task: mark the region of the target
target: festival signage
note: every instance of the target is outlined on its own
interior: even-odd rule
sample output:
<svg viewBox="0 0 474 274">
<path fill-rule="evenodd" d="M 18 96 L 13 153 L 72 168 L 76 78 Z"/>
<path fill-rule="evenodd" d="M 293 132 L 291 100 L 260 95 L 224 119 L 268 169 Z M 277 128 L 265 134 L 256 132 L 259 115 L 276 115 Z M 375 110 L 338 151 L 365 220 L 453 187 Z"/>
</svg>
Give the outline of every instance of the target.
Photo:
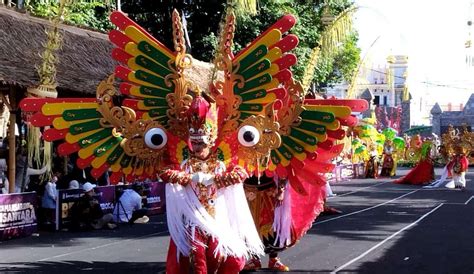
<svg viewBox="0 0 474 274">
<path fill-rule="evenodd" d="M 148 210 L 147 214 L 151 215 L 163 213 L 165 208 L 165 192 L 164 183 L 157 182 L 153 182 L 148 184 L 149 190 L 146 196 L 146 205 L 145 205 Z"/>
<path fill-rule="evenodd" d="M 35 192 L 29 192 L 31 193 L 8 194 L 0 195 L 0 240 L 5 240 L 18 237 L 28 236 L 37 231 L 37 220 L 36 216 L 37 200 L 37 196 Z"/>
<path fill-rule="evenodd" d="M 70 210 L 73 205 L 80 197 L 84 195 L 84 191 L 81 189 L 69 189 L 65 190 L 58 190 L 58 196 L 56 210 L 56 231 L 66 226 L 70 223 Z M 94 197 L 99 203 L 102 209 L 105 214 L 112 213 L 115 203 L 115 186 L 104 186 L 94 188 L 95 193 Z"/>
</svg>

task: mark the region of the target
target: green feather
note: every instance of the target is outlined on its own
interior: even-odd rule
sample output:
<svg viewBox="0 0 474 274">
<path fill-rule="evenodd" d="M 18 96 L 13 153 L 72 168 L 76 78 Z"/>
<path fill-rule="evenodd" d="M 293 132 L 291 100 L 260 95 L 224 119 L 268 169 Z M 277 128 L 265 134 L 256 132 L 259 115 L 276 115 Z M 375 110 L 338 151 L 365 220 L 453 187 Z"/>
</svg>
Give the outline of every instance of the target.
<svg viewBox="0 0 474 274">
<path fill-rule="evenodd" d="M 171 65 L 174 69 L 174 64 L 168 61 L 172 60 L 166 55 L 145 41 L 140 41 L 137 46 L 139 50 L 155 61 L 162 66 L 166 68 L 167 68 Z"/>
<path fill-rule="evenodd" d="M 69 132 L 73 135 L 75 135 L 90 131 L 102 128 L 102 126 L 99 119 L 95 119 L 95 120 L 85 122 L 76 124 L 70 127 Z"/>
<path fill-rule="evenodd" d="M 165 90 L 171 92 L 174 90 L 174 85 L 173 85 L 170 87 L 166 86 L 164 79 L 160 77 L 158 77 L 142 70 L 137 70 L 135 73 L 135 77 L 140 80 L 144 81 L 163 88 Z"/>
<path fill-rule="evenodd" d="M 241 74 L 244 78 L 246 80 L 247 80 L 265 71 L 270 68 L 271 64 L 271 62 L 267 59 L 265 59 L 257 63 L 245 71 Z"/>
<path fill-rule="evenodd" d="M 247 91 L 249 91 L 257 87 L 270 83 L 272 80 L 272 76 L 268 73 L 267 73 L 263 75 L 246 82 L 245 83 L 243 87 L 244 88 L 240 88 L 236 85 L 234 85 L 234 92 L 237 94 L 243 93 Z"/>
<path fill-rule="evenodd" d="M 240 66 L 238 70 L 237 74 L 241 74 L 244 71 L 250 66 L 259 60 L 263 57 L 268 53 L 268 49 L 265 45 L 261 45 L 256 48 L 249 54 L 246 56 L 239 62 Z"/>
<path fill-rule="evenodd" d="M 112 136 L 112 129 L 110 128 L 106 128 L 87 137 L 83 138 L 79 141 L 79 146 L 80 144 L 81 148 L 84 148 L 99 141 L 108 137 Z"/>
<path fill-rule="evenodd" d="M 123 139 L 120 137 L 116 137 L 108 140 L 97 148 L 95 149 L 94 154 L 97 157 L 99 157 L 103 155 L 110 149 L 115 145 L 121 141 Z"/>
<path fill-rule="evenodd" d="M 93 109 L 83 109 L 67 110 L 63 112 L 62 116 L 65 121 L 72 121 L 97 118 L 102 118 L 102 115 L 98 112 L 97 112 L 96 108 L 91 108 Z"/>
<path fill-rule="evenodd" d="M 334 114 L 329 112 L 315 111 L 304 110 L 301 114 L 300 116 L 304 119 L 325 122 L 329 123 L 334 121 L 336 119 L 335 118 Z"/>
<path fill-rule="evenodd" d="M 316 145 L 317 143 L 317 139 L 314 137 L 301 131 L 296 128 L 293 128 L 290 133 L 290 136 L 307 144 L 312 145 Z"/>
<path fill-rule="evenodd" d="M 123 149 L 119 144 L 109 156 L 107 159 L 107 163 L 110 165 L 114 164 L 120 157 L 123 153 L 124 151 Z"/>
</svg>

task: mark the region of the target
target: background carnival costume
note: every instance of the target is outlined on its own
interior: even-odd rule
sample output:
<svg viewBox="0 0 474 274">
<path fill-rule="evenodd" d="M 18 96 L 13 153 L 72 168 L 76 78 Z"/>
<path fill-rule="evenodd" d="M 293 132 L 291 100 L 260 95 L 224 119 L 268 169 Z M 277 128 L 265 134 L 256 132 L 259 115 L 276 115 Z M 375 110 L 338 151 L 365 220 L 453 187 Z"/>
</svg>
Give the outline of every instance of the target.
<svg viewBox="0 0 474 274">
<path fill-rule="evenodd" d="M 434 168 L 433 161 L 431 157 L 432 144 L 434 143 L 430 140 L 421 141 L 421 137 L 415 135 L 415 142 L 412 138 L 412 143 L 420 143 L 422 144 L 417 146 L 411 145 L 407 152 L 409 154 L 408 158 L 414 159 L 419 158 L 418 162 L 415 167 L 411 169 L 409 173 L 402 177 L 394 181 L 394 183 L 401 184 L 406 184 L 423 185 L 428 184 L 434 180 Z"/>
<path fill-rule="evenodd" d="M 472 132 L 469 132 L 465 126 L 461 132 L 458 132 L 450 125 L 447 132 L 442 135 L 442 144 L 440 147 L 440 153 L 441 155 L 447 163 L 443 170 L 440 178 L 424 188 L 436 188 L 444 186 L 448 188 L 459 188 L 464 191 L 466 185 L 465 172 L 466 174 L 469 164 L 469 160 L 467 156 L 474 140 Z M 451 177 L 451 181 L 447 179 Z"/>
</svg>

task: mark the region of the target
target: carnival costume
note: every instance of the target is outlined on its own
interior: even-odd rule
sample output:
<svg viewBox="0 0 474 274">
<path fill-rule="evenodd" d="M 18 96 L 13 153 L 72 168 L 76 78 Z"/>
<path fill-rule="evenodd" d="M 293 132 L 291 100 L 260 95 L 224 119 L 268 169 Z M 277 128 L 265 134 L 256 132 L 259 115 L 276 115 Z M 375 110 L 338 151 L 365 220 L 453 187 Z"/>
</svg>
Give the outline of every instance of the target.
<svg viewBox="0 0 474 274">
<path fill-rule="evenodd" d="M 412 158 L 414 157 L 419 158 L 419 161 L 415 167 L 411 169 L 409 173 L 393 182 L 399 184 L 404 184 L 423 185 L 428 184 L 434 180 L 434 168 L 433 161 L 431 158 L 431 149 L 432 143 L 429 139 L 423 142 L 419 150 L 409 149 L 408 152 L 413 154 Z"/>
<path fill-rule="evenodd" d="M 367 161 L 365 163 L 365 178 L 377 178 L 378 176 L 378 165 L 379 167 L 378 160 L 378 153 L 375 144 L 370 144 L 371 147 Z"/>
<path fill-rule="evenodd" d="M 115 76 L 121 79 L 120 90 L 122 97 L 118 97 L 113 85 L 113 76 L 97 87 L 97 98 L 91 99 L 82 98 L 44 99 L 27 98 L 20 103 L 23 111 L 35 113 L 29 119 L 34 126 L 50 126 L 44 133 L 44 139 L 50 141 L 63 140 L 58 149 L 60 156 L 78 152 L 77 166 L 81 168 L 92 167 L 91 174 L 96 178 L 110 170 L 110 182 L 142 180 L 160 175 L 166 185 L 167 220 L 171 238 L 167 262 L 167 273 L 188 273 L 191 269 L 196 273 L 236 273 L 242 269 L 244 259 L 263 254 L 263 246 L 257 232 L 246 200 L 242 183 L 249 173 L 259 175 L 265 172 L 269 177 L 287 180 L 288 190 L 294 198 L 290 204 L 291 215 L 280 214 L 273 222 L 274 240 L 286 247 L 303 236 L 316 216 L 322 209 L 325 181 L 321 173 L 332 171 L 331 158 L 340 153 L 342 147 L 333 145 L 346 134 L 339 126 L 346 124 L 355 124 L 358 120 L 350 113 L 364 111 L 368 104 L 362 100 L 305 100 L 301 85 L 293 80 L 289 68 L 296 63 L 295 55 L 287 52 L 297 46 L 298 39 L 294 34 L 285 35 L 296 21 L 292 15 L 286 15 L 235 56 L 232 52 L 235 19 L 232 13 L 228 15 L 222 30 L 216 62 L 217 78 L 206 87 L 199 87 L 187 80 L 184 71 L 192 66 L 192 56 L 187 55 L 179 13 L 173 11 L 173 33 L 174 51 L 170 50 L 121 12 L 112 12 L 111 21 L 119 29 L 110 31 L 109 40 L 118 47 L 112 51 L 112 57 L 123 65 L 116 66 Z"/>
<path fill-rule="evenodd" d="M 469 161 L 468 157 L 465 155 L 469 148 L 471 148 L 474 141 L 474 135 L 466 129 L 467 127 L 464 128 L 461 134 L 457 133 L 455 129 L 451 126 L 449 126 L 448 131 L 442 135 L 442 144 L 440 147 L 440 153 L 447 163 L 443 170 L 441 178 L 424 188 L 436 188 L 444 186 L 448 188 L 456 188 L 465 189 L 466 185 L 465 173 L 467 172 Z M 453 179 L 448 181 L 448 177 Z"/>
<path fill-rule="evenodd" d="M 392 143 L 392 141 L 388 140 L 387 140 L 384 145 L 383 157 L 382 168 L 380 175 L 382 177 L 390 177 L 395 176 L 396 164 L 395 165 L 394 154 L 394 149 Z"/>
</svg>

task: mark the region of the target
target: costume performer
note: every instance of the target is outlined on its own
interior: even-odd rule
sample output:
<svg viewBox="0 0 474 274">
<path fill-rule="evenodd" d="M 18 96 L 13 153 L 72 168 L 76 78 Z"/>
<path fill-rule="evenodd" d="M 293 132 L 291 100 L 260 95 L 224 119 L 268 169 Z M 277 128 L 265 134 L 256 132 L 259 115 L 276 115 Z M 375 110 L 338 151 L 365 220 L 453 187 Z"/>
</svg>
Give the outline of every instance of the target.
<svg viewBox="0 0 474 274">
<path fill-rule="evenodd" d="M 425 140 L 421 146 L 420 151 L 416 152 L 420 154 L 420 159 L 418 163 L 409 173 L 402 177 L 394 181 L 394 183 L 401 184 L 407 184 L 422 185 L 427 184 L 434 180 L 434 169 L 433 162 L 430 155 L 431 151 L 432 142 L 429 140 Z"/>
<path fill-rule="evenodd" d="M 280 126 L 278 130 L 282 145 L 277 149 L 271 151 L 268 167 L 260 167 L 263 172 L 260 176 L 254 175 L 245 181 L 246 194 L 255 224 L 265 246 L 265 251 L 270 257 L 268 267 L 273 270 L 282 271 L 288 271 L 289 267 L 283 264 L 277 257 L 278 253 L 295 244 L 307 231 L 316 217 L 325 210 L 337 211 L 326 206 L 326 181 L 324 173 L 331 172 L 334 168 L 332 161 L 342 152 L 344 145 L 335 143 L 345 137 L 345 132 L 340 127 L 341 125 L 352 126 L 357 125 L 357 118 L 347 111 L 355 112 L 368 107 L 365 101 L 359 100 L 319 99 L 312 99 L 304 100 L 304 93 L 300 84 L 293 81 L 285 83 L 283 87 L 287 92 L 287 97 L 282 98 L 283 106 L 277 111 L 275 116 Z M 245 269 L 254 270 L 261 268 L 261 261 L 257 256 L 248 261 Z M 312 138 L 317 136 L 321 143 L 314 142 Z M 302 135 L 312 139 L 301 139 Z M 325 113 L 326 117 L 317 115 Z M 316 131 L 310 129 L 320 128 Z"/>
<path fill-rule="evenodd" d="M 393 142 L 390 140 L 386 140 L 384 146 L 383 152 L 383 156 L 382 169 L 380 175 L 382 177 L 390 177 L 395 176 L 396 164 L 395 165 Z"/>
<path fill-rule="evenodd" d="M 221 33 L 216 65 L 222 76 L 203 88 L 187 81 L 184 71 L 192 66 L 192 57 L 186 53 L 182 26 L 178 11 L 173 11 L 173 33 L 174 51 L 167 48 L 121 12 L 112 12 L 111 21 L 119 28 L 110 32 L 109 38 L 117 47 L 112 52 L 112 57 L 123 65 L 116 66 L 115 75 L 123 81 L 120 85 L 121 98 L 117 98 L 112 76 L 97 87 L 97 98 L 24 99 L 20 104 L 24 111 L 33 112 L 30 122 L 35 126 L 51 126 L 43 133 L 46 141 L 65 140 L 58 148 L 59 155 L 78 153 L 78 168 L 92 167 L 91 174 L 97 178 L 110 169 L 110 182 L 117 183 L 125 177 L 128 182 L 149 178 L 154 180 L 158 173 L 166 182 L 167 217 L 171 240 L 167 266 L 167 273 L 188 273 L 192 270 L 196 273 L 238 273 L 243 267 L 243 259 L 263 254 L 263 248 L 246 201 L 242 183 L 248 174 L 265 172 L 269 176 L 287 179 L 291 195 L 295 197 L 291 205 L 291 222 L 281 218 L 277 220 L 275 239 L 284 245 L 289 245 L 303 236 L 322 207 L 325 181 L 320 174 L 332 170 L 331 159 L 343 149 L 333 145 L 335 140 L 343 138 L 345 133 L 339 126 L 358 122 L 350 113 L 364 111 L 368 104 L 362 100 L 305 100 L 301 85 L 293 81 L 289 68 L 297 62 L 295 56 L 288 52 L 298 44 L 296 35 L 285 35 L 296 21 L 292 15 L 286 15 L 235 56 L 232 52 L 235 18 L 229 12 Z"/>
<path fill-rule="evenodd" d="M 369 149 L 370 148 L 368 161 L 366 161 L 365 174 L 365 178 L 377 178 L 378 176 L 378 153 L 375 142 L 369 145 Z"/>
</svg>

